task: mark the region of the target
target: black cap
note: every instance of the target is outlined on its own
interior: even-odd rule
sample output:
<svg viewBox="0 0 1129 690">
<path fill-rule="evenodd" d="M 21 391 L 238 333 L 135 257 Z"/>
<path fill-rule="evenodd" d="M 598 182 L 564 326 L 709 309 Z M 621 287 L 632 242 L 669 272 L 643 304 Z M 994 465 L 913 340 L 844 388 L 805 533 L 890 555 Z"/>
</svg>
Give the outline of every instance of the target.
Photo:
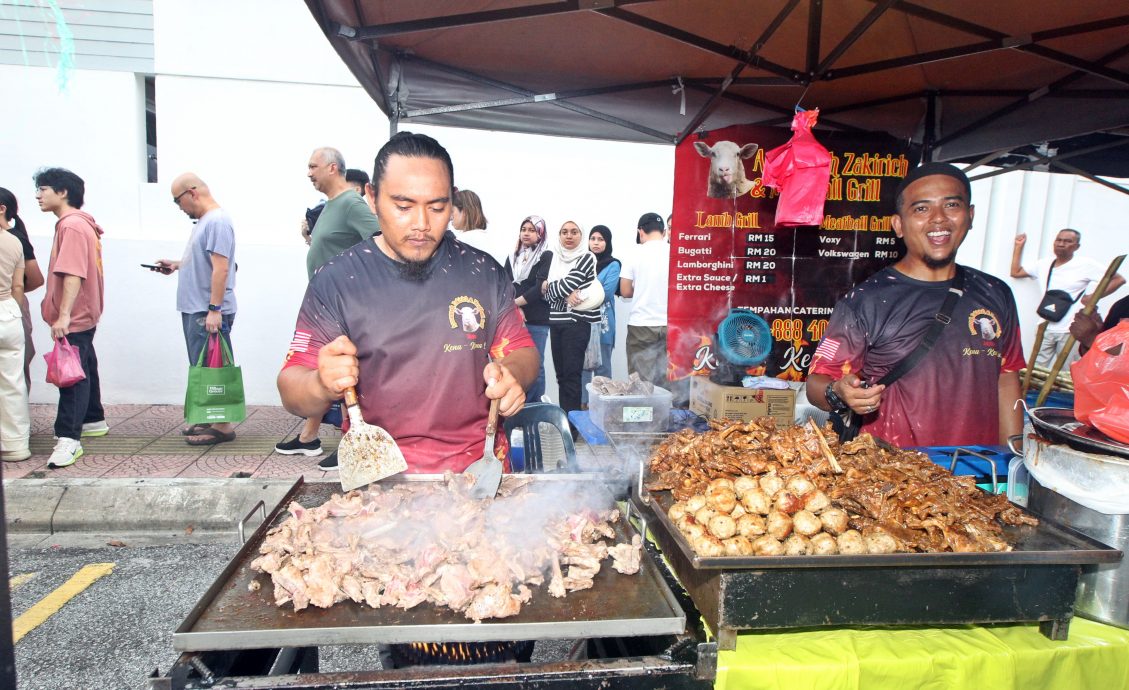
<svg viewBox="0 0 1129 690">
<path fill-rule="evenodd" d="M 934 162 L 927 162 L 911 170 L 900 182 L 896 190 L 895 199 L 899 198 L 910 184 L 924 177 L 934 175 L 943 175 L 951 177 L 959 181 L 964 188 L 967 202 L 971 203 L 971 186 L 970 181 L 966 174 L 958 168 L 948 163 Z"/>
<path fill-rule="evenodd" d="M 663 230 L 665 226 L 662 218 L 659 214 L 652 212 L 641 215 L 637 227 L 638 228 L 650 231 L 657 230 Z"/>
</svg>

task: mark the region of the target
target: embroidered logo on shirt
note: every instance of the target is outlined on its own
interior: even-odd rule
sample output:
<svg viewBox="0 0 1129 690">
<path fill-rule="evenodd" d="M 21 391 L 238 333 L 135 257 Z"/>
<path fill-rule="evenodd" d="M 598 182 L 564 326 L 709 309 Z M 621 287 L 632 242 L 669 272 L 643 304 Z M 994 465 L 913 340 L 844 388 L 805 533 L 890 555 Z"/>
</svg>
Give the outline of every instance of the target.
<svg viewBox="0 0 1129 690">
<path fill-rule="evenodd" d="M 984 341 L 993 341 L 1002 335 L 1002 330 L 998 319 L 994 313 L 987 309 L 978 309 L 971 312 L 968 319 L 968 329 L 970 334 L 978 337 Z"/>
<path fill-rule="evenodd" d="M 452 329 L 459 330 L 464 333 L 468 340 L 476 340 L 478 331 L 484 330 L 486 325 L 486 316 L 485 311 L 478 300 L 472 297 L 461 295 L 450 302 L 448 312 L 449 325 Z"/>
</svg>

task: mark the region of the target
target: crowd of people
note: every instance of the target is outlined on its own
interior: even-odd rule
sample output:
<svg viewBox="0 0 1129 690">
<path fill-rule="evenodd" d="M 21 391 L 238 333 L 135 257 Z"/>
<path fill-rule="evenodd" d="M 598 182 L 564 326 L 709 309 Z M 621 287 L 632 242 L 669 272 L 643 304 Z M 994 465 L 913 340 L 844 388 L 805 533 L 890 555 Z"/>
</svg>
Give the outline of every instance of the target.
<svg viewBox="0 0 1129 690">
<path fill-rule="evenodd" d="M 492 399 L 506 416 L 545 396 L 545 351 L 551 350 L 560 406 L 567 412 L 586 408 L 586 384 L 595 375 L 609 376 L 616 337 L 616 297 L 632 300 L 626 334 L 628 373 L 669 388 L 666 336 L 670 222 L 650 211 L 637 221 L 635 250 L 621 260 L 614 255 L 611 229 L 565 220 L 551 236 L 542 216 L 524 217 L 512 249 L 489 234 L 480 196 L 454 187 L 454 166 L 447 151 L 432 138 L 404 132 L 391 137 L 376 157 L 373 175 L 347 168 L 340 152 L 327 146 L 314 151 L 308 162 L 308 179 L 327 200 L 306 213 L 300 225 L 307 249 L 307 287 L 278 386 L 284 407 L 305 419 L 299 434 L 276 445 L 277 453 L 321 456 L 320 424 L 342 425 L 339 403 L 348 388 L 357 386 L 362 417 L 391 431 L 414 471 L 462 470 L 481 455 L 482 431 Z M 856 286 L 837 304 L 808 373 L 808 400 L 843 417 L 854 414 L 868 430 L 899 446 L 993 444 L 1020 430 L 1018 371 L 1025 366 L 1015 302 L 1008 285 L 991 275 L 955 264 L 956 253 L 972 225 L 971 185 L 962 171 L 948 164 L 927 163 L 909 172 L 898 188 L 893 229 L 907 244 L 903 258 Z M 41 311 L 53 338 L 74 348 L 84 376 L 76 384 L 60 387 L 50 467 L 66 467 L 83 455 L 81 438 L 107 434 L 94 339 L 103 305 L 102 228 L 83 208 L 86 185 L 78 175 L 60 167 L 36 172 L 36 201 L 56 219 L 47 272 L 40 271 L 13 193 L 0 187 L 0 451 L 7 462 L 29 458 L 28 367 L 33 351 L 27 293 L 47 285 Z M 178 277 L 177 299 L 189 363 L 198 363 L 209 340 L 229 344 L 237 309 L 234 223 L 202 178 L 188 171 L 171 182 L 172 201 L 195 223 L 181 259 L 157 259 L 150 270 Z M 1062 285 L 1080 302 L 1099 265 L 1073 257 L 1081 234 L 1070 228 L 1059 233 L 1053 257 L 1028 270 L 1021 266 L 1022 235 L 1016 241 L 1011 275 Z M 185 424 L 185 442 L 199 447 L 234 440 L 234 423 Z M 1111 322 L 1080 313 L 1064 326 L 1086 346 Z M 324 470 L 337 468 L 333 453 L 319 463 Z M 940 415 L 936 400 L 959 401 Z M 504 461 L 508 444 L 500 437 L 496 452 Z M 1125 282 L 1116 275 L 1105 295 Z"/>
<path fill-rule="evenodd" d="M 349 286 L 332 283 L 341 265 L 350 265 L 372 278 L 384 302 L 406 318 L 402 304 L 420 305 L 420 282 L 441 301 L 459 295 L 441 311 L 458 313 L 462 338 L 490 337 L 470 351 L 482 358 L 486 386 L 507 400 L 502 414 L 516 412 L 526 399 L 545 399 L 544 352 L 551 346 L 560 405 L 569 412 L 586 406 L 584 385 L 593 374 L 610 375 L 615 336 L 615 297 L 623 292 L 620 261 L 612 255 L 612 230 L 601 224 L 588 231 L 568 220 L 551 239 L 538 215 L 524 219 L 511 248 L 497 232 L 489 233 L 481 199 L 474 191 L 453 187 L 453 167 L 445 150 L 428 137 L 406 134 L 395 137 L 378 155 L 373 179 L 361 170 L 347 168 L 341 152 L 328 146 L 313 151 L 307 165 L 308 179 L 326 200 L 305 212 L 299 230 L 307 246 L 307 292 L 279 385 L 282 402 L 305 419 L 298 434 L 275 445 L 279 454 L 323 455 L 320 424 L 342 425 L 339 389 L 331 395 L 289 369 L 296 366 L 317 370 L 323 354 L 356 359 L 358 371 L 400 385 L 398 396 L 380 396 L 372 385 L 361 385 L 361 410 L 388 426 L 386 404 L 401 410 L 405 400 L 414 399 L 413 416 L 435 405 L 424 400 L 435 388 L 397 379 L 404 376 L 374 365 L 360 348 L 378 343 L 381 351 L 420 350 L 419 336 L 435 329 L 431 324 L 396 324 L 404 319 L 378 317 L 353 277 Z M 76 348 L 84 376 L 80 382 L 60 389 L 51 468 L 72 465 L 83 453 L 81 439 L 109 432 L 102 405 L 94 336 L 102 308 L 101 226 L 82 209 L 86 183 L 74 172 L 55 167 L 36 173 L 36 197 L 41 209 L 57 217 L 47 277 L 40 271 L 13 193 L 0 187 L 0 412 L 3 460 L 16 461 L 29 458 L 28 369 L 34 351 L 26 293 L 47 285 L 41 313 L 55 337 Z M 195 222 L 182 257 L 144 264 L 157 274 L 177 276 L 176 310 L 180 312 L 189 365 L 198 365 L 210 341 L 230 348 L 236 311 L 236 225 L 201 177 L 188 171 L 176 177 L 169 188 L 174 205 Z M 398 440 L 411 456 L 414 447 L 433 465 L 438 453 L 474 454 L 475 435 L 466 424 L 488 398 L 464 382 L 443 389 L 469 403 L 467 415 L 447 414 L 449 425 L 436 422 L 441 410 L 422 416 L 435 427 L 427 438 L 416 438 L 406 426 Z M 235 440 L 235 423 L 186 423 L 181 430 L 187 445 L 210 446 Z M 664 279 L 647 287 L 656 298 L 636 301 L 665 324 L 665 255 L 653 267 L 636 269 Z M 421 174 L 432 184 L 425 198 L 411 200 L 426 210 L 407 218 L 408 200 L 400 194 L 381 205 L 391 183 L 420 186 Z M 655 365 L 653 354 L 638 363 L 644 376 L 663 386 L 667 367 Z M 429 362 L 424 369 L 441 378 L 463 371 L 463 364 Z M 327 290 L 335 294 L 333 319 L 342 332 L 329 334 L 317 318 L 331 308 Z M 436 280 L 431 264 L 441 260 L 460 265 L 447 281 Z M 652 237 L 655 213 L 640 222 L 639 241 Z M 356 252 L 370 244 L 394 265 L 369 262 L 371 251 Z M 324 470 L 337 468 L 335 452 L 318 463 Z M 465 343 L 448 343 L 448 351 L 463 350 Z M 432 437 L 448 425 L 444 442 Z"/>
</svg>

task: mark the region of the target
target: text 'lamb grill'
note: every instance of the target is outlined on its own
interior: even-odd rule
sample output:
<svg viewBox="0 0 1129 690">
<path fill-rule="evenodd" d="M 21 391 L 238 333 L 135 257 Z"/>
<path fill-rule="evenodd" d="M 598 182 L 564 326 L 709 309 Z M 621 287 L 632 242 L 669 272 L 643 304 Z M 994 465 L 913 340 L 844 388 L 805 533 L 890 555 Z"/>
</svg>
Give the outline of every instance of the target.
<svg viewBox="0 0 1129 690">
<path fill-rule="evenodd" d="M 642 545 L 637 535 L 631 544 L 607 545 L 616 536 L 611 524 L 621 518 L 617 510 L 595 505 L 575 488 L 530 488 L 530 478 L 505 477 L 496 500 L 473 500 L 466 494 L 474 478 L 447 473 L 444 483 L 395 484 L 387 488 L 377 485 L 333 497 L 321 506 L 306 508 L 292 502 L 290 517 L 268 533 L 251 568 L 271 575 L 276 605 L 291 603 L 296 611 L 311 605 L 324 608 L 347 599 L 373 607 L 392 606 L 408 609 L 427 602 L 460 611 L 475 621 L 516 615 L 533 594 L 530 588 L 545 584 L 552 597 L 591 587 L 604 559 L 612 557 L 612 567 L 624 575 L 638 572 Z"/>
<path fill-rule="evenodd" d="M 984 552 L 1011 551 L 1000 525 L 1033 525 L 1038 523 L 1003 497 L 979 490 L 972 477 L 956 477 L 918 452 L 879 447 L 868 433 L 841 445 L 828 424 L 821 430 L 814 424 L 778 428 L 772 418 L 764 417 L 748 422 L 712 420 L 709 432 L 682 431 L 664 440 L 651 455 L 649 490 L 670 490 L 678 502 L 670 515 L 700 555 L 769 555 L 853 552 Z M 819 520 L 809 520 L 826 509 L 846 514 L 846 524 L 822 528 L 829 535 L 837 535 L 838 544 L 820 537 L 826 548 L 785 542 L 794 536 L 793 519 L 797 515 L 813 524 L 812 535 L 819 536 Z M 809 511 L 813 499 L 822 504 L 828 498 L 830 504 Z M 844 551 L 844 529 L 850 538 Z"/>
</svg>

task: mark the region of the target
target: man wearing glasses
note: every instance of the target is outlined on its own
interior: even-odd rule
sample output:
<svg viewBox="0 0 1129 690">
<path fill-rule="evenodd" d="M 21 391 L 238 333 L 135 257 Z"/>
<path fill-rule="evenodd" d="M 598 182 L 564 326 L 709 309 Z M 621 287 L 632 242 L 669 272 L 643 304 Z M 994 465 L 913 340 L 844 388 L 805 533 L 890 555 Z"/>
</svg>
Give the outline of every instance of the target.
<svg viewBox="0 0 1129 690">
<path fill-rule="evenodd" d="M 36 197 L 40 209 L 57 217 L 46 282 L 46 293 L 41 307 L 44 320 L 50 325 L 52 337 L 57 340 L 64 338 L 77 350 L 85 378 L 71 386 L 59 389 L 59 401 L 54 429 L 57 442 L 49 460 L 49 467 L 56 468 L 72 465 L 83 453 L 80 437 L 105 435 L 108 431 L 101 399 L 97 357 L 92 341 L 103 309 L 103 269 L 100 239 L 104 232 L 91 215 L 83 211 L 85 185 L 81 177 L 64 168 L 46 168 L 35 173 Z"/>
<path fill-rule="evenodd" d="M 190 366 L 196 363 L 211 334 L 218 333 L 230 345 L 230 333 L 236 313 L 234 252 L 235 240 L 231 217 L 213 198 L 206 183 L 193 173 L 184 173 L 173 181 L 171 189 L 174 204 L 196 223 L 181 260 L 159 259 L 155 270 L 167 275 L 179 270 L 177 297 L 177 310 L 181 312 L 183 328 Z M 230 423 L 192 425 L 182 430 L 188 444 L 193 446 L 212 445 L 235 440 L 234 425 Z"/>
</svg>

